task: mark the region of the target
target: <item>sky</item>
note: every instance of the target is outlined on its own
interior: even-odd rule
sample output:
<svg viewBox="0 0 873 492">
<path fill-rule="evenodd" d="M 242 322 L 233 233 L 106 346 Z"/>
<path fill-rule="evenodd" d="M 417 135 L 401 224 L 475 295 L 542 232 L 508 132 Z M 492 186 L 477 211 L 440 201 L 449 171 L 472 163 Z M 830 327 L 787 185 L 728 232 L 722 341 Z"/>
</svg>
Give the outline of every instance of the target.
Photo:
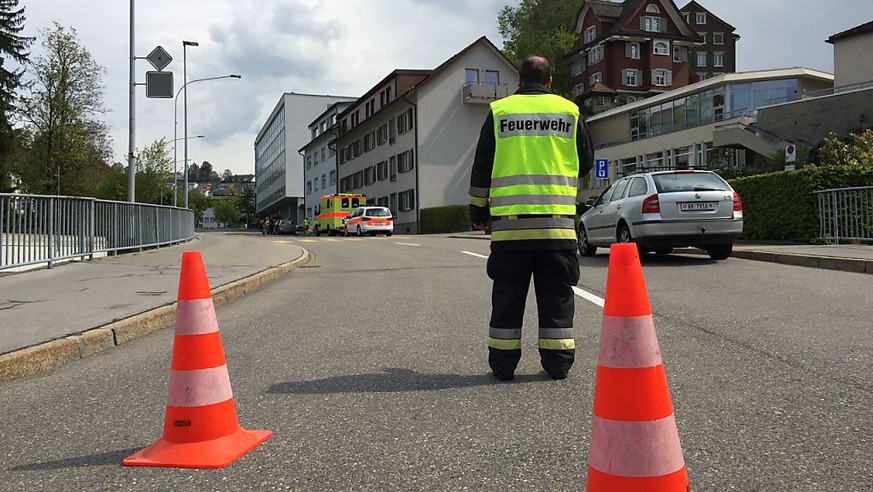
<svg viewBox="0 0 873 492">
<path fill-rule="evenodd" d="M 243 78 L 193 82 L 188 85 L 188 136 L 204 135 L 204 139 L 188 139 L 188 158 L 197 164 L 208 160 L 219 173 L 228 168 L 236 174 L 254 174 L 254 139 L 284 92 L 359 97 L 395 68 L 432 69 L 483 35 L 500 48 L 504 43 L 497 30 L 497 15 L 502 7 L 519 5 L 515 0 L 141 0 L 135 6 L 135 56 L 145 57 L 157 46 L 162 46 L 174 59 L 165 69 L 175 73 L 175 91 L 183 87 L 183 40 L 197 41 L 200 46 L 187 48 L 187 80 L 238 74 Z M 873 0 L 697 0 L 702 6 L 735 27 L 738 35 L 737 71 L 801 67 L 833 72 L 833 46 L 824 42 L 829 36 L 873 20 Z M 106 113 L 103 117 L 113 141 L 113 162 L 126 162 L 129 121 L 129 67 L 131 0 L 19 0 L 26 10 L 25 35 L 39 37 L 39 30 L 52 29 L 54 23 L 76 30 L 80 43 L 103 68 Z M 184 135 L 182 94 L 176 99 L 145 98 L 145 86 L 136 87 L 136 146 L 140 149 L 161 138 L 171 141 Z M 147 60 L 136 60 L 136 82 L 145 82 L 145 71 L 154 70 Z M 44 54 L 38 39 L 31 49 L 31 59 Z M 178 140 L 178 166 L 183 163 L 183 140 Z M 689 2 L 677 0 L 679 8 Z"/>
</svg>

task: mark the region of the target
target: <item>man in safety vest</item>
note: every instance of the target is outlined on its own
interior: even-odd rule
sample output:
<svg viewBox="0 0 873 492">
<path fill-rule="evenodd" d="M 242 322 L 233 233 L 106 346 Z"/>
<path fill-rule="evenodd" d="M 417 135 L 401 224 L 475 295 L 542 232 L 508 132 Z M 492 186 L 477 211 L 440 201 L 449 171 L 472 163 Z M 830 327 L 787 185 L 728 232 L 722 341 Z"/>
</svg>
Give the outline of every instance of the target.
<svg viewBox="0 0 873 492">
<path fill-rule="evenodd" d="M 542 368 L 554 379 L 565 379 L 574 360 L 575 348 L 573 335 L 574 295 L 572 288 L 578 281 L 580 273 L 576 249 L 575 215 L 578 178 L 587 174 L 593 166 L 593 145 L 576 104 L 551 92 L 551 67 L 545 58 L 535 56 L 524 59 L 519 70 L 519 89 L 514 95 L 495 101 L 481 131 L 471 174 L 470 212 L 473 228 L 485 230 L 489 217 L 491 221 L 491 253 L 487 263 L 487 274 L 493 280 L 492 305 L 488 343 L 490 368 L 499 380 L 512 380 L 521 355 L 521 330 L 531 275 L 534 280 L 539 322 L 538 344 Z"/>
</svg>

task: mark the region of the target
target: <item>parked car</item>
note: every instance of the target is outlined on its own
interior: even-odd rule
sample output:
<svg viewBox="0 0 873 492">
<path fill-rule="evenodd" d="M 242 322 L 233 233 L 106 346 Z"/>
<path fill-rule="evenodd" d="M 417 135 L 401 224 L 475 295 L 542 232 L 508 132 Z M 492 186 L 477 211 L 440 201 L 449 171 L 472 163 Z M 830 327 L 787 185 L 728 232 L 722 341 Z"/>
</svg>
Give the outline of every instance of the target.
<svg viewBox="0 0 873 492">
<path fill-rule="evenodd" d="M 388 208 L 379 206 L 363 206 L 355 208 L 348 217 L 343 221 L 343 232 L 346 236 L 353 234 L 360 236 L 367 234 L 384 234 L 389 238 L 393 232 L 393 217 L 391 212 Z"/>
<path fill-rule="evenodd" d="M 642 253 L 670 254 L 675 247 L 696 247 L 706 250 L 711 258 L 721 260 L 730 257 L 733 243 L 743 231 L 743 211 L 740 197 L 725 180 L 714 172 L 695 170 L 677 170 L 634 174 L 620 179 L 607 188 L 596 200 L 587 202 L 588 209 L 581 215 L 577 232 L 579 253 L 588 256 L 594 255 L 598 247 L 608 247 L 615 242 L 635 242 Z"/>
<path fill-rule="evenodd" d="M 297 225 L 293 220 L 289 219 L 281 219 L 276 227 L 275 234 L 296 234 L 297 230 Z"/>
</svg>

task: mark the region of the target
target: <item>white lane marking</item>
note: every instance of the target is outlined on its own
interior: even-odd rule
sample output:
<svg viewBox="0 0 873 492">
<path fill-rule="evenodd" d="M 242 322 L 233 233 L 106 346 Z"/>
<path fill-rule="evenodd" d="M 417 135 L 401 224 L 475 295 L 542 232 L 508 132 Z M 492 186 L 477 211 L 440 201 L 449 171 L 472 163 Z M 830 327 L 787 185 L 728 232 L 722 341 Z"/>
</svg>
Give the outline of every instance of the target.
<svg viewBox="0 0 873 492">
<path fill-rule="evenodd" d="M 460 251 L 463 253 L 472 256 L 485 259 L 488 259 L 488 256 L 475 253 L 467 251 Z"/>
<path fill-rule="evenodd" d="M 602 308 L 605 304 L 605 300 L 576 286 L 573 286 L 572 289 L 576 295 Z M 467 251 L 460 251 L 463 253 L 472 256 L 486 259 L 489 257 L 487 256 Z"/>
<path fill-rule="evenodd" d="M 420 244 L 414 243 L 409 243 L 397 242 L 394 244 L 404 246 L 409 246 L 416 247 L 420 246 Z"/>
<path fill-rule="evenodd" d="M 572 288 L 575 293 L 580 297 L 602 308 L 605 304 L 605 300 L 580 288 L 573 286 Z"/>
</svg>

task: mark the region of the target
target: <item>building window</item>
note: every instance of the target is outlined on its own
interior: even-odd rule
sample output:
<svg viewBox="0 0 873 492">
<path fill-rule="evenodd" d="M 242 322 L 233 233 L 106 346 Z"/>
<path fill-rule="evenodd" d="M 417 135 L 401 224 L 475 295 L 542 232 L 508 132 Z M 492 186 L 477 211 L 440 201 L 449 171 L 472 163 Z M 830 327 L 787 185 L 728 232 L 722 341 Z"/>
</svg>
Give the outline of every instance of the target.
<svg viewBox="0 0 873 492">
<path fill-rule="evenodd" d="M 665 87 L 671 85 L 671 73 L 669 70 L 661 69 L 653 69 L 653 75 L 652 79 L 653 81 L 653 85 L 661 87 Z"/>
<path fill-rule="evenodd" d="M 697 12 L 696 15 L 696 24 L 700 25 L 704 25 L 707 23 L 706 14 L 705 12 Z"/>
<path fill-rule="evenodd" d="M 666 24 L 665 19 L 660 17 L 648 16 L 644 16 L 640 18 L 641 29 L 647 32 L 666 32 Z"/>
<path fill-rule="evenodd" d="M 327 187 L 326 174 L 322 174 L 321 179 L 321 188 L 324 189 Z"/>
<path fill-rule="evenodd" d="M 596 26 L 592 25 L 585 29 L 583 37 L 583 40 L 585 44 L 592 42 L 596 39 Z"/>
<path fill-rule="evenodd" d="M 640 85 L 640 74 L 638 70 L 632 69 L 624 69 L 623 72 L 624 86 L 637 87 Z"/>
<path fill-rule="evenodd" d="M 380 181 L 384 180 L 388 178 L 388 161 L 382 161 L 376 164 L 377 172 L 377 179 Z"/>
<path fill-rule="evenodd" d="M 397 130 L 398 134 L 402 134 L 412 129 L 413 126 L 412 111 L 411 107 L 407 112 L 397 118 Z"/>
<path fill-rule="evenodd" d="M 387 141 L 388 137 L 388 127 L 387 123 L 378 128 L 376 132 L 376 141 L 377 145 L 382 145 Z"/>
<path fill-rule="evenodd" d="M 640 59 L 640 44 L 636 42 L 625 42 L 626 53 L 626 57 L 632 59 Z"/>
<path fill-rule="evenodd" d="M 646 7 L 646 12 L 649 13 L 659 14 L 660 12 L 659 8 L 655 4 L 651 4 Z"/>
<path fill-rule="evenodd" d="M 653 54 L 658 55 L 669 55 L 670 50 L 669 47 L 669 42 L 665 41 L 655 41 L 653 44 Z"/>
<path fill-rule="evenodd" d="M 325 162 L 326 160 L 326 148 L 322 147 L 320 151 L 320 158 L 321 162 Z"/>
<path fill-rule="evenodd" d="M 363 151 L 368 152 L 376 147 L 376 137 L 375 132 L 371 132 L 364 136 L 363 143 Z"/>
<path fill-rule="evenodd" d="M 724 43 L 724 33 L 716 32 L 712 34 L 712 40 L 713 44 L 718 45 L 723 45 Z"/>
<path fill-rule="evenodd" d="M 698 52 L 696 55 L 696 66 L 699 67 L 707 67 L 707 52 Z"/>
<path fill-rule="evenodd" d="M 496 86 L 500 84 L 500 79 L 498 71 L 490 70 L 485 70 L 485 84 L 490 85 Z"/>
<path fill-rule="evenodd" d="M 312 180 L 312 189 L 313 191 L 317 191 L 319 189 L 318 186 L 318 182 L 317 178 Z"/>
<path fill-rule="evenodd" d="M 409 190 L 405 191 L 398 194 L 398 211 L 409 211 L 415 209 L 415 192 L 414 188 Z"/>
<path fill-rule="evenodd" d="M 611 106 L 612 102 L 611 98 L 604 96 L 599 96 L 597 99 L 598 103 L 597 101 L 598 106 L 603 107 Z"/>
<path fill-rule="evenodd" d="M 584 83 L 576 84 L 573 88 L 573 93 L 574 97 L 578 96 L 584 93 L 585 88 Z"/>
<path fill-rule="evenodd" d="M 370 185 L 376 182 L 376 165 L 368 167 L 364 171 L 364 185 Z"/>
<path fill-rule="evenodd" d="M 578 76 L 584 72 L 586 66 L 584 57 L 574 62 L 571 66 L 571 76 Z"/>
<path fill-rule="evenodd" d="M 389 122 L 389 144 L 394 144 L 396 137 L 396 122 L 394 118 L 392 118 Z"/>
<path fill-rule="evenodd" d="M 311 156 L 307 156 L 306 161 L 306 170 L 311 169 L 312 165 L 312 158 Z"/>
<path fill-rule="evenodd" d="M 397 177 L 397 156 L 391 156 L 389 159 L 389 176 L 391 182 L 396 181 Z"/>
<path fill-rule="evenodd" d="M 479 69 L 471 69 L 467 68 L 465 69 L 466 83 L 469 84 L 479 84 Z"/>
<path fill-rule="evenodd" d="M 413 158 L 413 153 L 412 149 L 397 155 L 397 172 L 402 173 L 407 172 L 413 169 L 414 165 Z"/>
<path fill-rule="evenodd" d="M 337 175 L 335 170 L 331 170 L 333 171 L 330 171 L 330 185 L 332 186 L 336 184 L 336 181 Z"/>
<path fill-rule="evenodd" d="M 311 181 L 307 181 L 306 185 L 306 192 L 307 194 L 312 193 L 313 189 L 312 188 L 312 183 Z"/>
<path fill-rule="evenodd" d="M 598 45 L 590 50 L 588 57 L 588 62 L 589 66 L 598 63 L 603 60 L 604 56 L 604 49 L 603 45 Z"/>
<path fill-rule="evenodd" d="M 688 61 L 688 50 L 686 47 L 674 46 L 673 51 L 673 61 L 679 63 L 683 63 Z"/>
<path fill-rule="evenodd" d="M 707 43 L 707 39 L 708 37 L 706 32 L 698 32 L 698 34 L 702 39 L 704 43 Z"/>
<path fill-rule="evenodd" d="M 722 52 L 714 52 L 713 55 L 713 66 L 716 67 L 724 67 L 724 53 Z"/>
<path fill-rule="evenodd" d="M 589 85 L 593 87 L 595 84 L 602 81 L 602 74 L 601 72 L 597 72 L 591 76 Z"/>
</svg>

